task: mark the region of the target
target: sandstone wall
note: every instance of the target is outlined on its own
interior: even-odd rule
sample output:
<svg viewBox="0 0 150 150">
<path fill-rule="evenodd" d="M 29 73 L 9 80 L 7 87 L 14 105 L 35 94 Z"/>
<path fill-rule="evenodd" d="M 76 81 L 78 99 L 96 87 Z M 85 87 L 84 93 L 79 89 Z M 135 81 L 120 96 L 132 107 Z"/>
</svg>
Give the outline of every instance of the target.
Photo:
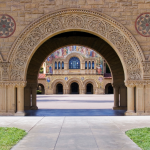
<svg viewBox="0 0 150 150">
<path fill-rule="evenodd" d="M 25 27 L 26 27 L 33 21 L 43 15 L 52 11 L 64 8 L 76 7 L 77 8 L 84 8 L 93 10 L 97 10 L 103 13 L 108 15 L 118 21 L 128 29 L 133 35 L 139 43 L 144 53 L 146 59 L 148 60 L 150 55 L 150 37 L 146 37 L 142 36 L 138 33 L 137 32 L 135 28 L 135 21 L 138 16 L 142 13 L 146 12 L 150 12 L 150 0 L 0 0 L 0 14 L 7 14 L 13 17 L 16 22 L 16 29 L 15 33 L 11 36 L 7 38 L 0 38 L 0 53 L 2 56 L 3 60 L 7 60 L 7 58 L 10 48 L 17 37 Z"/>
</svg>

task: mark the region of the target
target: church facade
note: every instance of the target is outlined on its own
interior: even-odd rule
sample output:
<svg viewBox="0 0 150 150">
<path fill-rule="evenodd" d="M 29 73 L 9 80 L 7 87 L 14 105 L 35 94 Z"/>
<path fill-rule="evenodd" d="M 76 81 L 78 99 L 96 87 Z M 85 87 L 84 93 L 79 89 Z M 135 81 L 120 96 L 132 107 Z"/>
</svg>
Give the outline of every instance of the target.
<svg viewBox="0 0 150 150">
<path fill-rule="evenodd" d="M 38 86 L 42 86 L 37 88 L 42 90 L 44 89 L 43 95 L 44 94 L 97 94 L 113 94 L 112 79 L 110 70 L 104 59 L 97 53 L 93 50 L 92 49 L 81 46 L 68 46 L 57 50 L 48 57 L 45 61 L 42 66 L 43 68 L 43 74 L 39 74 L 38 82 Z"/>
</svg>

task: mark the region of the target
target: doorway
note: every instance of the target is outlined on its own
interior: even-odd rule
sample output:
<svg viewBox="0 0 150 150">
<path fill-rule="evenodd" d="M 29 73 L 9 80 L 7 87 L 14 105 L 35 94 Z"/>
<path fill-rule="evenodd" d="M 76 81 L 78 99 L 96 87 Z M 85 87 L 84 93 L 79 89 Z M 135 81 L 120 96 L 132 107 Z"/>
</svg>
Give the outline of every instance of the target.
<svg viewBox="0 0 150 150">
<path fill-rule="evenodd" d="M 56 89 L 56 94 L 63 94 L 63 85 L 61 84 L 57 84 Z"/>
<path fill-rule="evenodd" d="M 88 85 L 87 83 L 86 90 L 86 94 L 93 94 L 93 86 L 90 82 Z"/>
<path fill-rule="evenodd" d="M 74 82 L 71 84 L 71 94 L 79 94 L 79 87 L 78 83 Z"/>
</svg>

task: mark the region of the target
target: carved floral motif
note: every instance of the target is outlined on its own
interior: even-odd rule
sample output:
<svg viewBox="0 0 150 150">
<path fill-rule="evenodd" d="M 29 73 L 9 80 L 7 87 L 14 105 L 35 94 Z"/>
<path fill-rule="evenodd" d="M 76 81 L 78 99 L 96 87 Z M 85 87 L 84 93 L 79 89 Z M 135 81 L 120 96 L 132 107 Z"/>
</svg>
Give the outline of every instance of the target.
<svg viewBox="0 0 150 150">
<path fill-rule="evenodd" d="M 68 10 L 68 12 L 64 11 L 41 18 L 36 22 L 33 23 L 20 37 L 17 42 L 15 46 L 16 50 L 12 58 L 10 58 L 12 62 L 11 67 L 11 80 L 18 81 L 23 81 L 25 76 L 24 73 L 27 66 L 27 62 L 29 57 L 33 52 L 36 46 L 45 39 L 54 33 L 65 30 L 76 30 L 78 29 L 83 30 L 87 30 L 99 35 L 114 45 L 123 59 L 123 61 L 127 70 L 127 79 L 130 80 L 140 80 L 141 78 L 141 72 L 139 60 L 133 47 L 128 40 L 124 33 L 123 29 L 119 29 L 115 23 L 115 21 L 112 21 L 109 17 L 109 19 L 97 13 L 93 14 L 92 12 L 75 10 L 71 11 Z M 139 49 L 138 45 L 136 49 Z M 136 43 L 133 44 L 136 45 Z"/>
</svg>

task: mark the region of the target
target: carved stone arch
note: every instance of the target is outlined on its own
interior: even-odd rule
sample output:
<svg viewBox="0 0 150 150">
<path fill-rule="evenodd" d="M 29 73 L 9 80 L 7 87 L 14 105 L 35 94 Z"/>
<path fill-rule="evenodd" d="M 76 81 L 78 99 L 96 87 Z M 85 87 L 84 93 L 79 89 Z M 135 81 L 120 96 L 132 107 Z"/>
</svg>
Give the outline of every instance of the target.
<svg viewBox="0 0 150 150">
<path fill-rule="evenodd" d="M 70 87 L 73 82 L 77 82 L 79 86 L 79 90 L 83 89 L 83 85 L 82 81 L 78 78 L 72 78 L 68 80 L 67 83 L 68 87 L 70 88 Z"/>
<path fill-rule="evenodd" d="M 52 82 L 51 87 L 52 88 L 56 87 L 58 85 L 56 84 L 60 84 L 59 83 L 63 85 L 64 88 L 67 88 L 67 86 L 66 82 L 62 79 L 56 79 L 56 80 Z"/>
<path fill-rule="evenodd" d="M 65 88 L 66 90 L 67 86 L 64 80 L 60 79 L 56 79 L 56 80 L 52 82 L 51 87 L 52 90 L 53 88 L 53 94 L 56 94 L 56 87 L 58 84 L 62 84 L 63 88 L 63 92 Z"/>
<path fill-rule="evenodd" d="M 65 58 L 64 63 L 68 64 L 67 69 L 69 69 L 69 60 L 73 57 L 75 57 L 79 58 L 80 62 L 80 69 L 82 69 L 82 63 L 84 63 L 84 58 L 79 54 L 75 52 L 70 54 Z"/>
<path fill-rule="evenodd" d="M 85 90 L 87 85 L 87 84 L 91 83 L 92 84 L 94 89 L 98 88 L 98 84 L 96 83 L 94 79 L 86 79 L 83 83 Z"/>
<path fill-rule="evenodd" d="M 143 70 L 142 63 L 145 59 L 142 51 L 139 45 L 135 39 L 131 34 L 125 27 L 115 20 L 104 14 L 97 11 L 94 11 L 82 9 L 73 9 L 65 9 L 49 13 L 39 18 L 32 23 L 28 26 L 26 28 L 20 35 L 14 43 L 10 51 L 7 61 L 11 62 L 10 69 L 11 74 L 10 79 L 14 81 L 25 81 L 26 79 L 27 69 L 31 59 L 36 50 L 48 39 L 60 33 L 68 31 L 81 31 L 90 33 L 95 35 L 101 38 L 113 47 L 113 48 L 118 55 L 122 63 L 125 74 L 125 80 L 141 80 L 143 77 Z"/>
</svg>

